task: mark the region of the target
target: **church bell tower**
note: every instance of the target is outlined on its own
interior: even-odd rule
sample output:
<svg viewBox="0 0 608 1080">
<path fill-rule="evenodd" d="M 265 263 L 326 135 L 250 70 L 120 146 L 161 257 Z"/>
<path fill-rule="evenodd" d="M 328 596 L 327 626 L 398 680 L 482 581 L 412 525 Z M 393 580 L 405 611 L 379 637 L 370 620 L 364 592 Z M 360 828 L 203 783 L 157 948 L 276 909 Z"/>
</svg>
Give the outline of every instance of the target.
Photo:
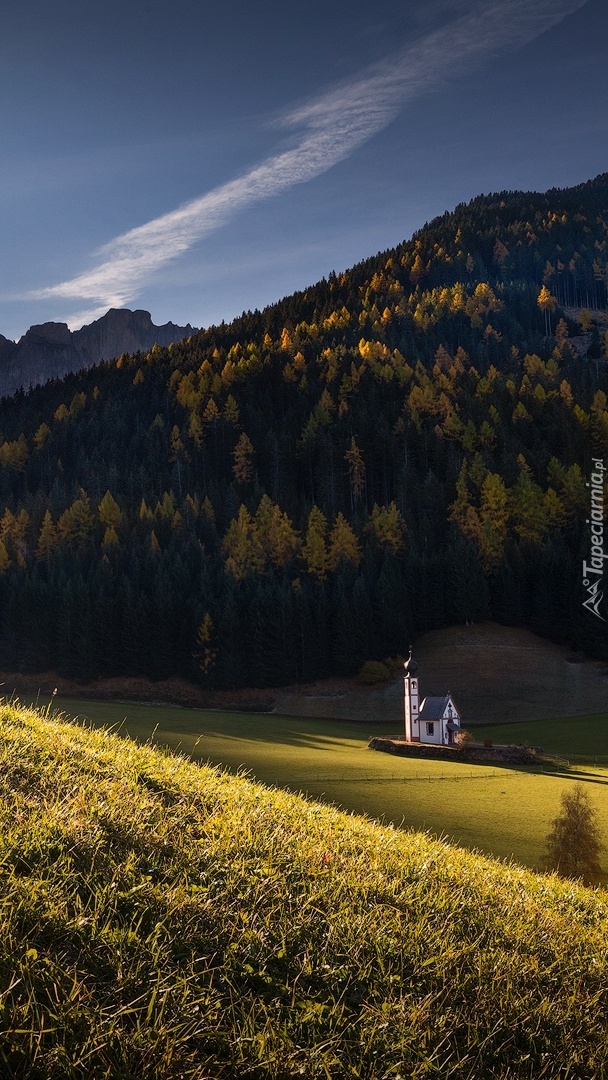
<svg viewBox="0 0 608 1080">
<path fill-rule="evenodd" d="M 412 657 L 412 647 L 410 646 L 409 659 L 404 663 L 405 675 L 405 738 L 407 742 L 420 742 L 419 697 L 418 666 Z"/>
</svg>

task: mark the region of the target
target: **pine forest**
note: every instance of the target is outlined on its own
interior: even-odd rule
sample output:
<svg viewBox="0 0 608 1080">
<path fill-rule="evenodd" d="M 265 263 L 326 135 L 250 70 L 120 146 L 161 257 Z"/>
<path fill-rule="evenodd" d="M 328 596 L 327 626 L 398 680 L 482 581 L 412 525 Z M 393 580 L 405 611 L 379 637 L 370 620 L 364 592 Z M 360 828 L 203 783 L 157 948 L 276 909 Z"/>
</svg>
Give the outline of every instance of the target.
<svg viewBox="0 0 608 1080">
<path fill-rule="evenodd" d="M 608 180 L 608 173 L 576 188 L 537 194 L 510 192 L 476 198 L 426 225 L 411 240 L 260 311 L 209 329 L 179 344 L 121 358 L 0 402 L 0 667 L 6 671 L 54 671 L 83 682 L 109 675 L 183 676 L 213 687 L 270 686 L 356 672 L 365 661 L 397 656 L 424 630 L 489 618 L 522 626 L 598 657 L 608 657 L 605 624 L 582 609 L 582 561 L 588 553 L 589 479 L 593 458 L 608 455 Z"/>
</svg>

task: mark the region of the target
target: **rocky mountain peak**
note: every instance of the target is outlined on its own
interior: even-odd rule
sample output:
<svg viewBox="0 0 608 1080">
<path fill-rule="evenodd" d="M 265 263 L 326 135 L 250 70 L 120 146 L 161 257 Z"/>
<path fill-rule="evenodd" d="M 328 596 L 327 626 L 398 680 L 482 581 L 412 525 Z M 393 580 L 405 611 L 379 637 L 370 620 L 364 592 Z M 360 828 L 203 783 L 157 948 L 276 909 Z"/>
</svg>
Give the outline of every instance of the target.
<svg viewBox="0 0 608 1080">
<path fill-rule="evenodd" d="M 0 335 L 0 396 L 11 395 L 21 388 L 25 389 L 117 357 L 124 353 L 147 351 L 155 344 L 166 346 L 190 336 L 197 331 L 189 324 L 181 327 L 171 322 L 158 326 L 152 322 L 151 314 L 146 310 L 110 309 L 103 317 L 72 333 L 65 323 L 49 322 L 32 326 L 16 343 Z"/>
</svg>

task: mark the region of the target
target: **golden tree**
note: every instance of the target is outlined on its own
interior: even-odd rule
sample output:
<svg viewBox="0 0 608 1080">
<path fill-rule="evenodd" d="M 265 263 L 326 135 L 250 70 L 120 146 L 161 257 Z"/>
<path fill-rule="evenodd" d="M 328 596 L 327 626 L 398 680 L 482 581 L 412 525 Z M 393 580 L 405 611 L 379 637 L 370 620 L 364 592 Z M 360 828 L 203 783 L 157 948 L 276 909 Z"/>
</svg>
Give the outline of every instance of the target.
<svg viewBox="0 0 608 1080">
<path fill-rule="evenodd" d="M 101 524 L 116 531 L 121 526 L 123 519 L 123 514 L 118 504 L 108 489 L 100 502 L 98 509 L 99 517 Z"/>
<path fill-rule="evenodd" d="M 49 426 L 43 422 L 38 428 L 34 434 L 33 438 L 36 449 L 41 450 L 50 432 Z"/>
<path fill-rule="evenodd" d="M 545 331 L 548 337 L 551 333 L 551 314 L 555 309 L 557 305 L 557 300 L 551 293 L 546 284 L 543 284 L 540 291 L 537 299 L 537 303 L 541 311 L 543 311 L 545 319 Z"/>
<path fill-rule="evenodd" d="M 80 548 L 87 544 L 91 537 L 94 523 L 88 497 L 85 492 L 81 491 L 80 496 L 59 518 L 57 525 L 59 535 L 61 539 L 74 549 Z"/>
<path fill-rule="evenodd" d="M 225 567 L 237 581 L 241 581 L 250 573 L 259 573 L 263 569 L 264 561 L 264 554 L 255 523 L 246 507 L 241 505 L 237 518 L 232 520 L 222 542 L 222 547 L 225 557 Z"/>
<path fill-rule="evenodd" d="M 372 536 L 379 545 L 395 553 L 402 551 L 404 544 L 404 534 L 406 530 L 405 522 L 394 501 L 387 506 L 381 507 L 375 504 L 364 531 Z"/>
<path fill-rule="evenodd" d="M 577 783 L 571 790 L 564 791 L 561 798 L 561 812 L 552 822 L 552 829 L 547 838 L 547 868 L 555 871 L 563 877 L 579 879 L 586 884 L 593 884 L 604 876 L 598 860 L 603 847 L 600 831 L 597 820 L 597 810 L 592 806 L 587 792 L 581 783 Z"/>
<path fill-rule="evenodd" d="M 302 551 L 303 557 L 306 563 L 308 572 L 319 580 L 323 580 L 326 576 L 329 566 L 329 562 L 327 546 L 327 519 L 315 504 L 311 510 L 309 515 L 306 536 Z"/>
<path fill-rule="evenodd" d="M 59 537 L 57 529 L 53 522 L 52 517 L 49 510 L 47 508 L 42 522 L 36 550 L 36 557 L 40 560 L 48 562 L 56 549 L 59 542 Z"/>
<path fill-rule="evenodd" d="M 362 552 L 355 533 L 343 514 L 339 511 L 332 528 L 329 541 L 329 566 L 332 570 L 336 569 L 342 560 L 358 567 L 362 559 Z"/>
<path fill-rule="evenodd" d="M 502 560 L 507 534 L 507 527 L 509 515 L 509 500 L 508 493 L 503 480 L 498 474 L 488 473 L 482 485 L 480 511 L 479 515 L 481 524 L 480 551 L 484 565 L 487 570 L 495 570 Z"/>
</svg>

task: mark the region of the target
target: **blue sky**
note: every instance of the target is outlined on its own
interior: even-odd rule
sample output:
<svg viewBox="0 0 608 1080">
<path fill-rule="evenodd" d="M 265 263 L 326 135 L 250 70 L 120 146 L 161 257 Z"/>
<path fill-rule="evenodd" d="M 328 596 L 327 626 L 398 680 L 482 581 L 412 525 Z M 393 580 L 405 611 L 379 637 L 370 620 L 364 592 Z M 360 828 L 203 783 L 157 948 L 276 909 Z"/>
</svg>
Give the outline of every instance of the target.
<svg viewBox="0 0 608 1080">
<path fill-rule="evenodd" d="M 102 5 L 85 0 L 4 0 L 0 56 L 3 160 L 0 183 L 3 258 L 0 267 L 0 333 L 17 339 L 31 324 L 52 319 L 78 326 L 113 306 L 145 307 L 157 323 L 169 320 L 203 326 L 261 306 L 404 239 L 428 219 L 484 191 L 571 185 L 608 169 L 608 6 L 604 0 L 378 0 L 372 5 L 356 0 L 171 0 L 106 0 Z"/>
</svg>

